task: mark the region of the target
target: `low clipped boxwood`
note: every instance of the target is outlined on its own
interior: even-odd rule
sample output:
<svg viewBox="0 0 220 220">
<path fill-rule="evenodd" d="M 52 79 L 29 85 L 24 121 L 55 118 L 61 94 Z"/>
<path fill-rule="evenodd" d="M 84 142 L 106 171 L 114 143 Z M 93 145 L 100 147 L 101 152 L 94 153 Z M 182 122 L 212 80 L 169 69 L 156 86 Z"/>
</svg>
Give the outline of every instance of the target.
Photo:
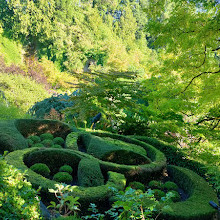
<svg viewBox="0 0 220 220">
<path fill-rule="evenodd" d="M 161 198 L 166 196 L 166 193 L 163 191 L 159 189 L 155 189 L 153 190 L 154 194 L 153 192 L 155 198 L 158 200 L 162 199 Z"/>
<path fill-rule="evenodd" d="M 145 187 L 144 184 L 143 184 L 139 182 L 133 181 L 135 182 L 130 182 L 129 185 L 132 189 L 140 190 L 144 192 L 145 191 Z"/>
<path fill-rule="evenodd" d="M 39 136 L 33 135 L 34 136 L 30 136 L 26 139 L 29 139 L 33 141 L 33 143 L 40 143 L 41 142 L 41 138 Z"/>
<path fill-rule="evenodd" d="M 27 139 L 28 145 L 30 147 L 32 147 L 34 145 L 34 141 L 30 139 Z"/>
<path fill-rule="evenodd" d="M 72 182 L 73 178 L 69 173 L 65 172 L 60 172 L 56 173 L 53 177 L 53 181 L 54 180 L 58 182 L 69 184 Z"/>
<path fill-rule="evenodd" d="M 186 192 L 189 196 L 187 200 L 181 202 L 177 202 L 169 204 L 170 209 L 164 209 L 158 219 L 181 220 L 211 220 L 217 211 L 209 205 L 209 201 L 213 201 L 218 204 L 218 200 L 216 195 L 212 188 L 210 187 L 204 179 L 192 171 L 188 169 L 171 165 L 168 165 L 168 173 L 174 182 L 178 183 L 178 186 Z"/>
<path fill-rule="evenodd" d="M 50 147 L 53 148 L 62 148 L 62 146 L 58 144 L 54 144 Z"/>
<path fill-rule="evenodd" d="M 154 189 L 161 189 L 162 187 L 162 182 L 161 181 L 153 180 L 148 183 L 149 188 Z"/>
<path fill-rule="evenodd" d="M 100 164 L 95 160 L 85 158 L 80 161 L 78 168 L 78 175 L 77 173 L 79 185 L 85 187 L 99 186 L 104 184 L 104 178 L 100 168 Z"/>
<path fill-rule="evenodd" d="M 51 147 L 53 145 L 53 141 L 50 139 L 46 139 L 42 141 L 41 144 L 42 144 L 46 147 Z"/>
<path fill-rule="evenodd" d="M 16 151 L 9 153 L 6 157 L 7 162 L 12 165 L 19 169 L 23 170 L 27 170 L 27 177 L 28 179 L 36 189 L 41 185 L 41 196 L 44 195 L 47 199 L 56 200 L 52 194 L 48 192 L 48 189 L 55 189 L 54 185 L 59 183 L 53 180 L 50 180 L 34 172 L 28 168 L 24 161 L 30 162 L 34 162 L 39 160 L 43 161 L 50 167 L 52 164 L 52 167 L 56 165 L 60 167 L 63 166 L 59 164 L 67 164 L 67 160 L 71 167 L 77 167 L 79 161 L 83 158 L 90 158 L 92 157 L 81 152 L 77 152 L 72 150 L 66 149 L 51 149 L 27 148 L 27 149 Z M 97 204 L 102 204 L 107 201 L 112 194 L 110 187 L 113 187 L 119 190 L 123 190 L 126 184 L 126 180 L 123 174 L 113 172 L 109 171 L 107 174 L 107 181 L 105 185 L 94 187 L 85 187 L 73 186 L 72 196 L 76 196 L 80 197 L 80 200 L 81 206 L 88 206 L 92 202 Z M 57 158 L 57 160 L 53 159 Z"/>
<path fill-rule="evenodd" d="M 30 169 L 39 174 L 43 176 L 48 177 L 50 173 L 50 170 L 46 164 L 41 163 L 37 163 L 35 164 L 30 167 Z"/>
<path fill-rule="evenodd" d="M 65 141 L 64 140 L 64 139 L 60 137 L 57 137 L 53 139 L 53 142 L 54 144 L 63 145 Z"/>
<path fill-rule="evenodd" d="M 62 165 L 64 166 L 60 167 L 59 171 L 62 172 L 66 172 L 70 174 L 72 174 L 73 170 L 71 166 L 67 165 Z"/>
<path fill-rule="evenodd" d="M 171 201 L 172 200 L 174 202 L 179 202 L 181 200 L 181 196 L 180 195 L 177 191 L 172 190 L 167 193 L 172 193 Z"/>
<path fill-rule="evenodd" d="M 42 143 L 39 143 L 32 145 L 32 147 L 42 148 L 45 147 Z"/>
<path fill-rule="evenodd" d="M 178 187 L 176 183 L 169 181 L 165 182 L 162 186 L 162 188 L 169 191 L 170 190 L 172 190 L 177 191 L 178 189 Z"/>
<path fill-rule="evenodd" d="M 50 139 L 48 140 L 53 140 L 54 138 L 52 134 L 50 133 L 43 133 L 45 134 L 41 134 L 40 137 L 42 141 L 45 140 Z"/>
</svg>

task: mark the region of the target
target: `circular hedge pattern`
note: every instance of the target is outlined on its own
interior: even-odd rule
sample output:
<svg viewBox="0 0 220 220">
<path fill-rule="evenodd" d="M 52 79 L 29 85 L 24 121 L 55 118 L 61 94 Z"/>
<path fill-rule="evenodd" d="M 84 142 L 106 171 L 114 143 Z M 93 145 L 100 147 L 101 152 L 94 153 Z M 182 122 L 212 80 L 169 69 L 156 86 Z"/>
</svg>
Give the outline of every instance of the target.
<svg viewBox="0 0 220 220">
<path fill-rule="evenodd" d="M 75 177 L 77 177 L 79 186 L 75 185 L 73 189 L 72 195 L 80 197 L 80 201 L 82 205 L 94 202 L 97 204 L 101 204 L 107 200 L 111 194 L 109 187 L 114 187 L 122 191 L 126 184 L 126 179 L 131 187 L 144 191 L 146 187 L 146 183 L 149 182 L 148 187 L 152 188 L 155 192 L 155 196 L 158 200 L 170 191 L 173 195 L 172 200 L 169 205 L 170 209 L 164 209 L 157 219 L 182 220 L 208 220 L 212 219 L 216 211 L 209 204 L 210 199 L 217 203 L 217 196 L 204 180 L 192 171 L 184 168 L 173 166 L 168 166 L 168 173 L 172 180 L 164 183 L 157 181 L 163 172 L 167 165 L 165 156 L 160 150 L 162 150 L 169 156 L 169 148 L 153 143 L 154 147 L 150 143 L 148 138 L 143 138 L 137 137 L 139 140 L 130 137 L 104 132 L 75 132 L 67 125 L 56 121 L 48 120 L 42 120 L 22 119 L 8 122 L 10 129 L 3 129 L 7 127 L 3 122 L 0 128 L 0 148 L 12 151 L 6 158 L 9 163 L 22 170 L 27 170 L 28 179 L 35 188 L 42 187 L 42 193 L 50 199 L 52 195 L 48 193 L 48 188 L 54 189 L 56 183 L 53 179 L 68 183 L 75 184 Z M 180 201 L 179 187 L 185 191 L 189 197 L 184 201 Z M 9 143 L 10 135 L 7 131 L 12 131 L 11 136 L 13 141 Z M 43 145 L 42 141 L 48 142 L 48 149 Z M 48 169 L 41 168 L 39 163 L 43 163 Z M 68 147 L 64 150 L 62 147 Z M 24 148 L 23 150 L 16 150 Z"/>
</svg>

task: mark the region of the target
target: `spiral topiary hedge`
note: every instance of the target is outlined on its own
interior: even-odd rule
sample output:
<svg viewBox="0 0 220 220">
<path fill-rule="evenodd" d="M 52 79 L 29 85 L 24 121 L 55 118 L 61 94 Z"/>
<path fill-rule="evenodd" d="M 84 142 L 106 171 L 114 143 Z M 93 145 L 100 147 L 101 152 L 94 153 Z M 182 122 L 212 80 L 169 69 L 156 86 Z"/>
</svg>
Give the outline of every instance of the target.
<svg viewBox="0 0 220 220">
<path fill-rule="evenodd" d="M 72 135 L 72 132 L 67 136 L 68 141 L 67 144 L 67 148 L 72 148 L 73 144 L 76 150 L 76 144 L 81 145 L 81 149 L 83 145 L 85 150 L 88 154 L 88 151 L 93 155 L 102 160 L 99 161 L 102 170 L 108 171 L 110 170 L 114 172 L 123 173 L 129 181 L 138 181 L 145 182 L 149 180 L 154 177 L 161 175 L 162 171 L 166 166 L 166 158 L 163 153 L 158 150 L 150 145 L 147 144 L 135 139 L 130 138 L 125 136 L 119 135 L 103 132 L 93 132 L 89 133 L 83 132 L 78 132 L 78 139 L 76 138 L 76 134 Z M 142 154 L 139 154 L 151 163 L 145 164 L 127 165 L 105 161 L 101 159 L 109 152 L 116 152 L 121 149 L 124 150 L 125 153 L 132 152 L 133 156 L 137 156 L 137 152 L 145 152 L 146 156 Z M 122 141 L 131 145 L 128 151 L 125 150 L 124 146 L 113 146 L 112 141 L 108 144 L 106 140 L 101 142 L 100 137 L 110 138 L 114 140 L 118 140 Z M 68 137 L 73 136 L 73 143 Z M 136 152 L 133 150 L 135 145 L 137 147 Z M 71 146 L 68 145 L 70 142 Z M 98 156 L 99 154 L 103 156 Z"/>
<path fill-rule="evenodd" d="M 50 180 L 40 175 L 29 169 L 26 163 L 30 166 L 32 164 L 37 163 L 43 160 L 46 165 L 51 169 L 51 172 L 57 172 L 52 168 L 61 166 L 67 164 L 74 168 L 75 166 L 77 169 L 79 163 L 81 159 L 86 158 L 91 158 L 91 156 L 83 153 L 70 150 L 66 149 L 50 149 L 30 148 L 25 149 L 12 152 L 5 157 L 8 163 L 22 170 L 27 170 L 28 179 L 32 184 L 36 188 L 41 187 L 41 192 L 44 197 L 45 195 L 47 199 L 54 199 L 52 195 L 48 191 L 49 188 L 54 189 L 54 184 L 58 184 L 55 180 Z M 74 186 L 74 189 L 71 195 L 80 197 L 80 203 L 87 205 L 92 202 L 97 204 L 105 202 L 111 194 L 111 191 L 109 187 L 114 187 L 119 190 L 123 190 L 126 184 L 126 180 L 123 174 L 113 172 L 109 171 L 107 174 L 107 181 L 105 185 L 94 187 L 88 187 Z"/>
</svg>

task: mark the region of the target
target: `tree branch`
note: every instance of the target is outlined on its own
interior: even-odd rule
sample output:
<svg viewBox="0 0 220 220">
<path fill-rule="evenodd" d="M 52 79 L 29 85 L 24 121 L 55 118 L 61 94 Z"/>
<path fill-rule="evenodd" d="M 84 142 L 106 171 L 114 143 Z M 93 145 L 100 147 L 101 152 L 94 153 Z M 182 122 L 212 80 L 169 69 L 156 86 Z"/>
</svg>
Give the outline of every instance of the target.
<svg viewBox="0 0 220 220">
<path fill-rule="evenodd" d="M 208 71 L 204 72 L 203 72 L 193 77 L 182 92 L 181 92 L 177 95 L 184 93 L 196 78 L 201 77 L 199 76 L 206 74 L 210 74 L 208 73 L 213 74 L 220 73 L 220 68 L 218 71 L 212 72 L 206 72 Z"/>
</svg>

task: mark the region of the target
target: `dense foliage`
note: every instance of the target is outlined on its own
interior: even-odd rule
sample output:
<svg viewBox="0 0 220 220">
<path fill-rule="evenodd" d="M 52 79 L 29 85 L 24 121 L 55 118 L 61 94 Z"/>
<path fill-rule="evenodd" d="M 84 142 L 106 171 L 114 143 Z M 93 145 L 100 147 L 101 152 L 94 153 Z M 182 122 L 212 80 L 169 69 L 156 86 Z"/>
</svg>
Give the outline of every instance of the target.
<svg viewBox="0 0 220 220">
<path fill-rule="evenodd" d="M 7 164 L 2 156 L 0 158 L 0 183 L 1 187 L 0 192 L 0 215 L 1 219 L 12 219 L 16 220 L 25 219 L 40 219 L 39 204 L 39 200 L 36 191 L 32 188 L 31 184 L 27 181 L 23 173 L 11 166 Z"/>
</svg>

